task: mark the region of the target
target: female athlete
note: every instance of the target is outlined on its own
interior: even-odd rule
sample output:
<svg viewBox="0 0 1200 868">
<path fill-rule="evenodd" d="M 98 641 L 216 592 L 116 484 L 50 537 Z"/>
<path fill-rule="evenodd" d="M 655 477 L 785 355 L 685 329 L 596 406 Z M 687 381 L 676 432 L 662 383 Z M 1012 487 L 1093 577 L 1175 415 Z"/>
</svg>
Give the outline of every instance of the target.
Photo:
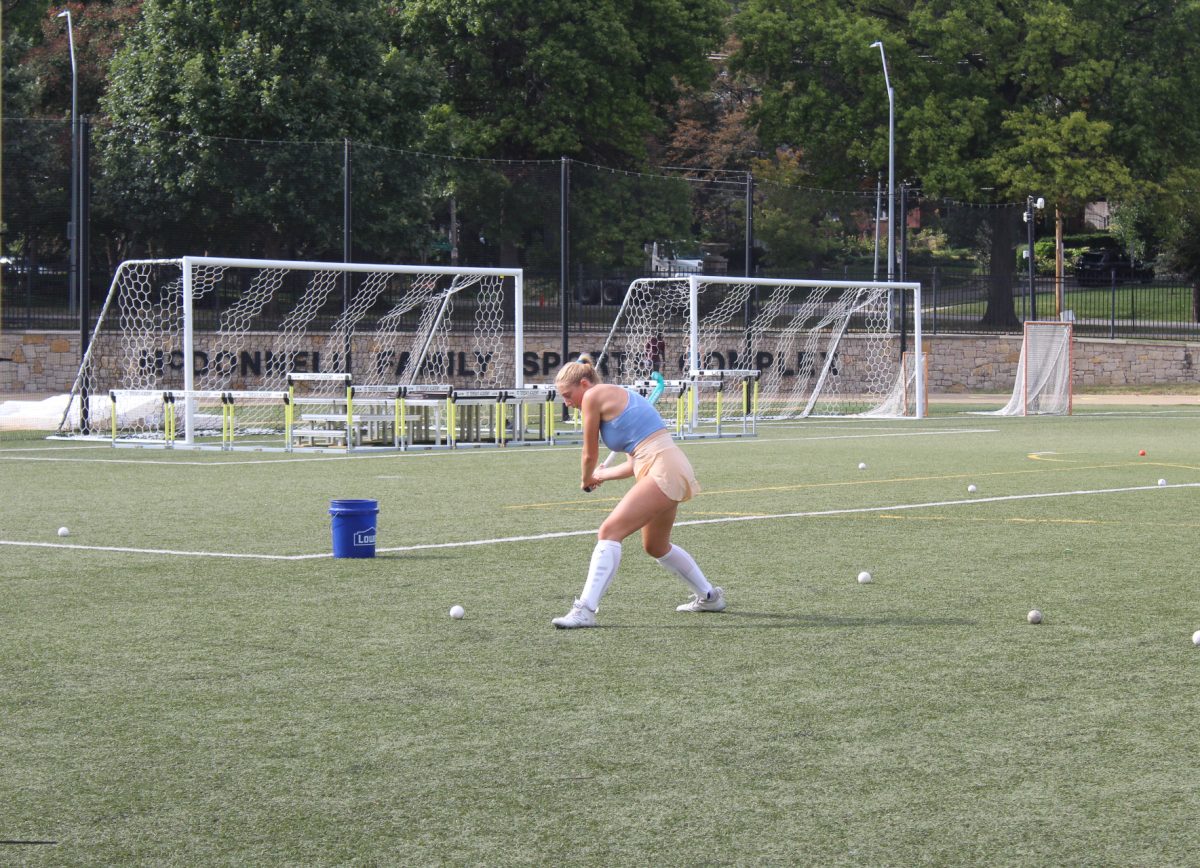
<svg viewBox="0 0 1200 868">
<path fill-rule="evenodd" d="M 719 612 L 727 608 L 723 590 L 710 584 L 690 554 L 670 541 L 679 503 L 689 500 L 700 488 L 688 459 L 674 442 L 659 413 L 642 395 L 616 385 L 604 384 L 590 357 L 585 355 L 563 366 L 556 378 L 556 387 L 568 406 L 582 410 L 583 442 L 581 461 L 581 487 L 588 492 L 607 481 L 632 477 L 637 479 L 599 528 L 583 591 L 567 614 L 551 621 L 558 629 L 594 627 L 600 600 L 615 575 L 621 559 L 622 539 L 641 529 L 643 550 L 691 589 L 691 599 L 676 609 L 683 612 Z M 599 440 L 615 452 L 626 452 L 630 458 L 616 467 L 598 465 Z"/>
</svg>

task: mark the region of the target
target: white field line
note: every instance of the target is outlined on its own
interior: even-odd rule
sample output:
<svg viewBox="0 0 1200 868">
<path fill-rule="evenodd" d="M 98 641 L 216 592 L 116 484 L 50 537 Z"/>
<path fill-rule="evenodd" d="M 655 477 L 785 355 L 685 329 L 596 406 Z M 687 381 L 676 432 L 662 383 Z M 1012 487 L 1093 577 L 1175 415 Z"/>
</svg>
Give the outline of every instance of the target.
<svg viewBox="0 0 1200 868">
<path fill-rule="evenodd" d="M 865 507 L 797 512 L 750 515 L 678 521 L 676 527 L 873 513 L 1053 498 L 1190 488 L 1200 488 L 1200 482 L 1116 488 L 1063 491 Z M 331 558 L 331 553 L 287 555 L 177 550 L 0 540 L 0 545 L 22 547 L 176 556 L 295 561 Z M 593 535 L 596 529 L 579 530 L 472 540 L 377 548 L 377 553 L 396 553 L 528 542 Z"/>
<path fill-rule="evenodd" d="M 346 455 L 314 455 L 289 458 L 199 461 L 184 460 L 136 459 L 30 456 L 22 453 L 35 450 L 16 450 L 0 453 L 0 460 L 38 462 L 139 464 L 144 465 L 219 467 L 375 459 L 434 458 L 461 458 L 469 456 L 483 457 L 507 454 L 560 453 L 566 449 L 577 448 L 578 443 L 551 446 L 529 447 L 514 447 L 510 450 L 491 448 L 478 448 L 432 451 L 361 453 Z M 686 450 L 694 446 L 723 445 L 759 445 L 779 443 L 902 437 L 998 433 L 996 428 L 968 428 L 924 431 L 893 431 L 869 434 L 774 438 L 721 438 L 680 440 L 676 443 Z M 71 447 L 59 447 L 61 452 Z"/>
</svg>

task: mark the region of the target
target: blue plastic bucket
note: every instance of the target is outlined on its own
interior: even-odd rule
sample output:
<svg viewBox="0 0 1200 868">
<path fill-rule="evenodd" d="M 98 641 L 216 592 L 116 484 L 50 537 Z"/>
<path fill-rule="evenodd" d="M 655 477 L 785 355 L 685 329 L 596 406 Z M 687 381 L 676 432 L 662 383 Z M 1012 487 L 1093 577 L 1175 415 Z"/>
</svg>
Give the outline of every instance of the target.
<svg viewBox="0 0 1200 868">
<path fill-rule="evenodd" d="M 332 518 L 333 557 L 338 558 L 373 558 L 375 554 L 378 502 L 374 500 L 358 499 L 332 500 L 329 511 Z"/>
</svg>

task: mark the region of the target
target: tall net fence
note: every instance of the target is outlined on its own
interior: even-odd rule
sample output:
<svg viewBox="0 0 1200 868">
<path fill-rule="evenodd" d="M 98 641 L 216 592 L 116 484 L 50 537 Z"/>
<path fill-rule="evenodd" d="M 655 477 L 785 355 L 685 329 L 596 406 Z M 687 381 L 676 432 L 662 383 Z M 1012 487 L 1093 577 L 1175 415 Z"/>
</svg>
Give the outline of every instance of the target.
<svg viewBox="0 0 1200 868">
<path fill-rule="evenodd" d="M 118 263 L 130 259 L 190 255 L 524 268 L 530 331 L 588 333 L 607 330 L 630 284 L 638 278 L 695 273 L 865 280 L 901 279 L 923 283 L 927 333 L 1017 332 L 1023 320 L 1073 312 L 1077 336 L 1200 338 L 1196 297 L 1189 282 L 1158 269 L 1116 270 L 1078 280 L 1070 262 L 1063 282 L 1055 282 L 1041 245 L 1032 285 L 1023 255 L 1026 237 L 1022 206 L 956 202 L 901 189 L 894 204 L 894 264 L 888 269 L 887 195 L 883 187 L 846 192 L 807 187 L 788 160 L 760 161 L 742 171 L 660 168 L 635 173 L 572 160 L 502 161 L 417 153 L 364 143 L 247 141 L 186 134 L 154 134 L 96 124 L 86 127 L 89 260 L 78 282 L 69 273 L 71 130 L 68 122 L 9 118 L 2 120 L 4 160 L 0 248 L 0 327 L 7 329 L 79 329 L 81 287 L 94 317 Z M 1044 213 L 1035 228 L 1039 240 L 1053 235 Z"/>
</svg>

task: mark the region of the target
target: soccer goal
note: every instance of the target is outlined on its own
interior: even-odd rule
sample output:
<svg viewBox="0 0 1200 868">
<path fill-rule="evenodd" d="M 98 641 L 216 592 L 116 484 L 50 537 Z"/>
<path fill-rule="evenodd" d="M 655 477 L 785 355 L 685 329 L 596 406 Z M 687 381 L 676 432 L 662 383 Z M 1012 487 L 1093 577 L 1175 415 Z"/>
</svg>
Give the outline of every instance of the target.
<svg viewBox="0 0 1200 868">
<path fill-rule="evenodd" d="M 1025 415 L 1069 415 L 1072 409 L 1072 367 L 1073 363 L 1072 342 L 1073 328 L 1070 322 L 1050 321 L 1031 321 L 1024 324 L 1023 338 L 1012 396 L 1004 408 L 992 412 L 996 415 L 1014 416 Z"/>
<path fill-rule="evenodd" d="M 911 383 L 903 375 L 901 336 L 909 323 L 915 357 L 921 358 L 920 284 L 914 283 L 699 276 L 639 279 L 630 286 L 598 360 L 615 380 L 629 384 L 643 380 L 653 371 L 662 370 L 669 387 L 681 378 L 680 395 L 693 394 L 680 415 L 680 433 L 697 433 L 718 416 L 716 398 L 729 390 L 702 386 L 746 374 L 755 376 L 746 400 L 726 402 L 726 412 L 740 405 L 743 412 L 757 419 L 782 419 L 812 416 L 878 415 L 901 416 L 907 405 L 915 416 L 924 416 L 925 373 L 921 365 L 913 365 Z M 898 405 L 888 401 L 898 383 L 912 392 Z"/>
<path fill-rule="evenodd" d="M 523 385 L 523 277 L 521 269 L 435 267 L 197 257 L 124 261 L 117 269 L 77 375 L 59 429 L 59 434 L 125 440 L 191 443 L 220 436 L 222 444 L 250 436 L 281 435 L 293 416 L 287 400 L 296 375 L 339 374 L 317 382 L 333 399 L 345 394 L 347 376 L 356 388 L 405 387 L 423 384 L 470 389 L 520 389 Z"/>
</svg>

